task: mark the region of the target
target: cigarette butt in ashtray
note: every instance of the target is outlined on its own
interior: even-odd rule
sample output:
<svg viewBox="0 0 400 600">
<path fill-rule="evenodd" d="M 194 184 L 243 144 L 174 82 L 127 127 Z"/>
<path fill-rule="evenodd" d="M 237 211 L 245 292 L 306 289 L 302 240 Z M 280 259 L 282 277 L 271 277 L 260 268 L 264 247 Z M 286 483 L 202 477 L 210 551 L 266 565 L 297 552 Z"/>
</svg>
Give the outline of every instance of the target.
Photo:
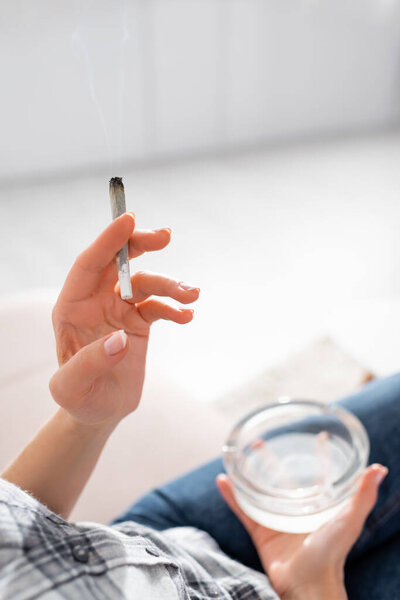
<svg viewBox="0 0 400 600">
<path fill-rule="evenodd" d="M 329 437 L 329 433 L 326 431 L 321 431 L 316 438 L 316 450 L 318 463 L 317 464 L 317 468 L 316 483 L 321 486 L 331 484 L 332 467 L 330 458 Z"/>
<path fill-rule="evenodd" d="M 133 296 L 130 276 L 129 257 L 129 248 L 127 242 L 122 249 L 117 253 L 116 258 L 120 288 L 120 294 L 122 299 L 131 299 Z M 109 188 L 112 217 L 114 220 L 126 212 L 125 192 L 123 183 L 121 177 L 114 177 L 110 179 Z"/>
</svg>

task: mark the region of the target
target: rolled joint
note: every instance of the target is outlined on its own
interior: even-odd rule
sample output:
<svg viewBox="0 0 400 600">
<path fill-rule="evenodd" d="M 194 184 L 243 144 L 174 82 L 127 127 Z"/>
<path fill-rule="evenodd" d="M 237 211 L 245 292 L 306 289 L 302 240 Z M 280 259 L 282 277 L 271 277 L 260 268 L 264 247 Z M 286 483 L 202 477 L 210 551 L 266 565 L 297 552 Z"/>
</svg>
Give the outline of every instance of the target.
<svg viewBox="0 0 400 600">
<path fill-rule="evenodd" d="M 122 299 L 131 299 L 133 295 L 130 276 L 129 257 L 129 253 L 128 242 L 117 254 L 116 260 L 120 286 L 120 294 Z M 125 190 L 121 177 L 114 177 L 110 179 L 109 187 L 111 211 L 113 220 L 114 220 L 126 212 Z"/>
</svg>

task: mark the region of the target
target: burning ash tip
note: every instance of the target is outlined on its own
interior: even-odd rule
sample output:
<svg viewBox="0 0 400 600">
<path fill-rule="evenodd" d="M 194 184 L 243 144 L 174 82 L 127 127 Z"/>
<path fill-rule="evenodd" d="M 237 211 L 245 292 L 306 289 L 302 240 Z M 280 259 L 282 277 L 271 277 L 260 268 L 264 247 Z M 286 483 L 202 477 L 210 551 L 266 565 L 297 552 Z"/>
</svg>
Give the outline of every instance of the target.
<svg viewBox="0 0 400 600">
<path fill-rule="evenodd" d="M 110 186 L 119 186 L 123 187 L 122 177 L 114 177 L 110 179 Z"/>
</svg>

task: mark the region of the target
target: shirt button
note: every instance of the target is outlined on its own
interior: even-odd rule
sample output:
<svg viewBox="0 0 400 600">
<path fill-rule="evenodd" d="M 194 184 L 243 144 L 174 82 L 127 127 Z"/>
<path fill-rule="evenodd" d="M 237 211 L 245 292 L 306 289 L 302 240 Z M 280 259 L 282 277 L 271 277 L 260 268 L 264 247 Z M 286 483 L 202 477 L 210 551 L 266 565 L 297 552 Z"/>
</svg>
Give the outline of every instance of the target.
<svg viewBox="0 0 400 600">
<path fill-rule="evenodd" d="M 155 557 L 159 557 L 160 555 L 160 553 L 156 550 L 155 549 L 146 547 L 145 549 L 148 554 L 153 556 Z"/>
<path fill-rule="evenodd" d="M 49 520 L 55 524 L 60 525 L 66 524 L 65 520 L 61 518 L 56 515 L 48 515 L 47 518 Z"/>
<path fill-rule="evenodd" d="M 89 559 L 89 552 L 88 548 L 87 548 L 81 544 L 73 544 L 75 545 L 71 546 L 71 551 L 73 556 L 76 561 L 84 563 L 87 563 Z"/>
</svg>

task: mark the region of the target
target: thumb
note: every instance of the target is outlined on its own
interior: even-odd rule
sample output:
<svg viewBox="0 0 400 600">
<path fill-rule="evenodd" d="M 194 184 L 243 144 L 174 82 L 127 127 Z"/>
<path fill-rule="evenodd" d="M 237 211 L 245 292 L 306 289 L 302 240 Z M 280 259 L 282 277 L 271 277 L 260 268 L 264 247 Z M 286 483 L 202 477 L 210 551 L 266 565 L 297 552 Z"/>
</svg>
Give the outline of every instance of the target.
<svg viewBox="0 0 400 600">
<path fill-rule="evenodd" d="M 224 474 L 219 474 L 216 481 L 217 487 L 221 495 L 231 510 L 241 522 L 251 538 L 263 564 L 266 571 L 270 566 L 274 558 L 273 549 L 270 549 L 268 542 L 278 533 L 270 529 L 251 519 L 242 509 L 239 505 L 235 497 L 233 486 L 232 482 L 228 476 Z"/>
<path fill-rule="evenodd" d="M 127 334 L 122 330 L 113 333 L 83 347 L 54 374 L 50 381 L 49 385 L 50 391 L 55 401 L 62 406 L 72 400 L 80 400 L 87 395 L 96 379 L 109 371 L 124 358 L 128 350 L 129 342 Z"/>
<path fill-rule="evenodd" d="M 231 510 L 241 522 L 251 537 L 253 537 L 259 525 L 248 516 L 246 514 L 240 507 L 235 497 L 232 483 L 229 477 L 224 474 L 219 474 L 216 481 L 217 487 L 221 495 Z"/>
</svg>

